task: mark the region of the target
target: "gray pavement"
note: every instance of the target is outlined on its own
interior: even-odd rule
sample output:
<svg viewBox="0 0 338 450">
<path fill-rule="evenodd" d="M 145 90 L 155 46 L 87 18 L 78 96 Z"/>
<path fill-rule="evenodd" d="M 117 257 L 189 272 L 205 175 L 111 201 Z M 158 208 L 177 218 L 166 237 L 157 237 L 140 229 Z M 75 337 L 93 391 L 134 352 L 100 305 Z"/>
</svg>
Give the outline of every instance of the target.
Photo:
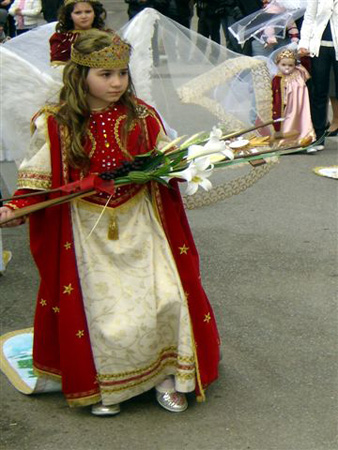
<svg viewBox="0 0 338 450">
<path fill-rule="evenodd" d="M 302 154 L 285 156 L 277 167 L 247 191 L 215 205 L 187 212 L 200 254 L 203 282 L 217 317 L 222 343 L 223 358 L 221 363 L 219 380 L 208 389 L 206 402 L 200 405 L 189 395 L 190 408 L 180 415 L 169 414 L 157 405 L 152 392 L 126 402 L 120 415 L 114 418 L 96 418 L 86 409 L 69 409 L 61 394 L 43 394 L 30 397 L 19 394 L 1 374 L 1 450 L 46 450 L 128 450 L 136 448 L 148 450 L 337 450 L 337 399 L 338 375 L 337 352 L 338 333 L 337 320 L 337 231 L 338 226 L 337 199 L 337 181 L 313 174 L 313 167 L 338 164 L 338 139 L 329 138 L 324 151 L 313 155 Z M 0 277 L 1 317 L 1 334 L 32 326 L 38 276 L 29 253 L 27 226 L 3 230 L 4 247 L 13 251 L 13 258 L 4 276 Z M 126 20 L 125 4 L 119 1 L 108 2 L 117 27 Z M 12 164 L 1 163 L 1 189 L 13 184 L 15 169 Z M 203 118 L 198 124 L 203 130 Z"/>
</svg>

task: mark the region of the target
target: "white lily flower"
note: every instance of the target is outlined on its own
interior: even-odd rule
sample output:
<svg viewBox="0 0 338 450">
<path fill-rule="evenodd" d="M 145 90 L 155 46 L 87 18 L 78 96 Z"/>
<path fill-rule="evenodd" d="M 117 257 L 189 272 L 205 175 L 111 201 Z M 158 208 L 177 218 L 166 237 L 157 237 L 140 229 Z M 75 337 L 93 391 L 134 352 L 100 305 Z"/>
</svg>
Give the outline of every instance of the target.
<svg viewBox="0 0 338 450">
<path fill-rule="evenodd" d="M 226 149 L 225 142 L 219 140 L 222 136 L 222 131 L 214 126 L 211 132 L 210 131 L 209 139 L 205 145 L 199 145 L 195 144 L 190 146 L 188 150 L 188 154 L 187 159 L 188 161 L 196 158 L 216 153 L 222 152 Z"/>
<path fill-rule="evenodd" d="M 181 171 L 173 172 L 168 174 L 168 179 L 173 178 L 180 178 L 185 180 L 188 184 L 185 194 L 189 195 L 193 195 L 197 190 L 200 185 L 204 190 L 209 191 L 212 187 L 212 183 L 208 179 L 212 173 L 214 166 L 210 163 L 210 159 L 207 157 L 200 157 L 191 162 L 185 170 Z"/>
<path fill-rule="evenodd" d="M 213 165 L 210 164 L 210 160 L 207 156 L 202 158 L 197 158 L 194 162 L 189 165 L 191 172 L 192 177 L 188 184 L 187 188 L 185 192 L 186 195 L 193 195 L 197 190 L 200 185 L 204 190 L 208 191 L 212 189 L 212 183 L 208 179 L 213 171 Z"/>
</svg>

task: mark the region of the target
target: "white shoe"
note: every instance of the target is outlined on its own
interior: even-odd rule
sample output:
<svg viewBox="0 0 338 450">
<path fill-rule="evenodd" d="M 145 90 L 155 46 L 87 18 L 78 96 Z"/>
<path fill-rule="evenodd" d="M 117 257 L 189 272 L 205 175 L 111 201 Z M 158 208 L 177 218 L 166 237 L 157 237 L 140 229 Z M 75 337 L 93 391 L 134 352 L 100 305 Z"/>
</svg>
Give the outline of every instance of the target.
<svg viewBox="0 0 338 450">
<path fill-rule="evenodd" d="M 317 151 L 321 151 L 325 149 L 325 146 L 323 145 L 316 145 L 307 149 L 307 153 L 311 154 L 312 153 L 316 153 Z"/>
<path fill-rule="evenodd" d="M 98 403 L 91 406 L 91 412 L 93 415 L 100 416 L 111 416 L 119 414 L 121 410 L 120 408 L 120 404 L 109 405 L 109 406 L 102 405 L 102 403 Z"/>
<path fill-rule="evenodd" d="M 186 397 L 183 393 L 176 392 L 176 391 L 171 393 L 167 392 L 163 392 L 156 391 L 156 398 L 158 403 L 165 409 L 171 412 L 181 412 L 185 411 L 188 407 L 188 403 Z"/>
</svg>

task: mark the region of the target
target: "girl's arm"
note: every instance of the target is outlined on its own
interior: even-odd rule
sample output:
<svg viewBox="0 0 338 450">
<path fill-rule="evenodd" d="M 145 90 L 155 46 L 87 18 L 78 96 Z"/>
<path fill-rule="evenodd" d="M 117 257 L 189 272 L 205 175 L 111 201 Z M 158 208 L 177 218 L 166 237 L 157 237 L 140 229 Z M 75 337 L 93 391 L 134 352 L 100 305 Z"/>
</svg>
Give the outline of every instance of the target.
<svg viewBox="0 0 338 450">
<path fill-rule="evenodd" d="M 12 209 L 5 206 L 4 207 L 0 207 L 0 221 L 9 219 L 14 215 L 14 211 Z M 0 228 L 9 227 L 13 227 L 18 226 L 24 223 L 26 221 L 22 218 L 18 219 L 16 219 L 9 222 L 3 225 L 0 225 Z"/>
<path fill-rule="evenodd" d="M 42 10 L 42 5 L 40 0 L 35 0 L 32 5 L 32 8 L 28 9 L 25 9 L 27 8 L 21 10 L 21 14 L 24 16 L 31 17 L 39 16 Z"/>
</svg>

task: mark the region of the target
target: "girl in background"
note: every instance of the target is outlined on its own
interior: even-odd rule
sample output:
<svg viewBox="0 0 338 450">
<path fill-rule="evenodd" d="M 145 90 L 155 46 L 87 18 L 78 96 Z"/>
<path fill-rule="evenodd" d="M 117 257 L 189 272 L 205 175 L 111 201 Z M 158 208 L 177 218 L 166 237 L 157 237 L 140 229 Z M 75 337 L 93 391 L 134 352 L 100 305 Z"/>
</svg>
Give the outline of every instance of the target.
<svg viewBox="0 0 338 450">
<path fill-rule="evenodd" d="M 50 59 L 52 65 L 64 65 L 70 58 L 71 46 L 79 34 L 87 31 L 93 28 L 102 29 L 104 28 L 104 21 L 106 18 L 106 12 L 101 3 L 95 0 L 85 1 L 69 0 L 65 0 L 64 4 L 60 9 L 58 13 L 58 22 L 56 26 L 56 32 L 50 37 Z"/>
<path fill-rule="evenodd" d="M 17 35 L 19 35 L 32 29 L 44 23 L 44 20 L 42 14 L 42 7 L 41 0 L 14 0 L 8 12 L 15 18 L 16 31 Z"/>
</svg>

